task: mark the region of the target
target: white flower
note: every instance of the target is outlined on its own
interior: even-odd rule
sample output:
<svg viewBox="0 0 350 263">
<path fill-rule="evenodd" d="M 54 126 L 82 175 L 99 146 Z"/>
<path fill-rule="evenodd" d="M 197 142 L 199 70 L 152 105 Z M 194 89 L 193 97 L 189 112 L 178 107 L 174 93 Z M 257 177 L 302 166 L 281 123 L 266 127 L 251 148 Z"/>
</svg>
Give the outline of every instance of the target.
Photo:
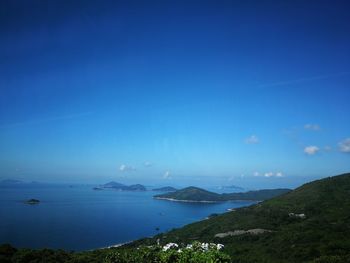
<svg viewBox="0 0 350 263">
<path fill-rule="evenodd" d="M 192 249 L 193 247 L 193 245 L 191 244 L 189 244 L 185 247 L 188 249 Z"/>
<path fill-rule="evenodd" d="M 168 251 L 167 250 L 172 248 L 176 248 L 179 246 L 175 243 L 169 243 L 165 245 L 162 250 L 164 251 Z"/>
<path fill-rule="evenodd" d="M 222 244 L 217 244 L 217 250 L 220 250 L 224 248 L 224 245 Z"/>
<path fill-rule="evenodd" d="M 207 243 L 203 243 L 202 242 L 201 247 L 203 250 L 208 250 L 209 246 L 209 244 Z"/>
<path fill-rule="evenodd" d="M 216 250 L 216 244 L 214 243 L 210 243 L 209 246 L 210 249 L 214 249 L 215 248 Z"/>
</svg>

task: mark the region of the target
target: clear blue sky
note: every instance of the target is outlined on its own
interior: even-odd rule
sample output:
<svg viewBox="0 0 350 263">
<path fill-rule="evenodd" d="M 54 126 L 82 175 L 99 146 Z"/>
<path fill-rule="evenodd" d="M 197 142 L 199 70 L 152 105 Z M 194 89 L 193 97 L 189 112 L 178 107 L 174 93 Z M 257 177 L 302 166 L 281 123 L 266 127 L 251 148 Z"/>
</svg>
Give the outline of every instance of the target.
<svg viewBox="0 0 350 263">
<path fill-rule="evenodd" d="M 305 181 L 350 171 L 350 5 L 348 1 L 105 1 L 11 1 L 0 2 L 0 178 L 47 181 L 101 183 L 109 180 L 154 184 L 232 184 L 255 187 L 295 186 Z"/>
</svg>

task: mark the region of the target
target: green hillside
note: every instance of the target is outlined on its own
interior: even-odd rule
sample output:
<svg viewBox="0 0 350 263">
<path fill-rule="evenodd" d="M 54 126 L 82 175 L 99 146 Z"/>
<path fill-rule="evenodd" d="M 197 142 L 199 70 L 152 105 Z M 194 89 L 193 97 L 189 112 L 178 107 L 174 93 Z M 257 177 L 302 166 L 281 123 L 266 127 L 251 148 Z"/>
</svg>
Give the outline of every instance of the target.
<svg viewBox="0 0 350 263">
<path fill-rule="evenodd" d="M 152 239 L 148 239 L 136 242 L 133 245 L 154 243 L 157 238 L 163 244 L 170 242 L 187 243 L 195 240 L 206 242 L 222 243 L 226 245 L 225 252 L 230 254 L 234 262 L 318 262 L 350 262 L 350 173 L 308 183 L 286 194 L 249 207 L 238 209 L 213 218 L 188 225 L 182 228 L 158 235 Z M 249 230 L 254 231 L 243 232 Z"/>
<path fill-rule="evenodd" d="M 191 186 L 174 192 L 158 195 L 154 196 L 155 198 L 164 199 L 170 199 L 186 201 L 221 201 L 220 196 L 219 194 L 207 191 L 203 189 Z"/>
<path fill-rule="evenodd" d="M 290 189 L 285 189 L 281 188 L 283 189 L 265 189 L 252 191 L 236 193 L 227 193 L 221 194 L 222 199 L 225 200 L 253 200 L 260 201 L 270 199 L 274 197 L 282 195 L 287 193 L 291 191 Z"/>
<path fill-rule="evenodd" d="M 259 201 L 269 199 L 273 197 L 281 195 L 291 191 L 290 189 L 268 189 L 262 190 L 252 191 L 241 193 L 230 193 L 220 194 L 212 192 L 196 187 L 191 186 L 174 192 L 153 196 L 158 199 L 165 199 L 169 200 L 201 202 L 217 202 L 233 200 L 252 200 Z"/>
</svg>

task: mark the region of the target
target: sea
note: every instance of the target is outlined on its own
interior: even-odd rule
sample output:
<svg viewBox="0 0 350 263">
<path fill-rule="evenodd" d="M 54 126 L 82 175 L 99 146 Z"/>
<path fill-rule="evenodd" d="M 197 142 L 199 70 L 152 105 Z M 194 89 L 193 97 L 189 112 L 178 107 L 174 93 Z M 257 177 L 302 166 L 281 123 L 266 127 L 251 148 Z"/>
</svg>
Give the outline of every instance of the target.
<svg viewBox="0 0 350 263">
<path fill-rule="evenodd" d="M 30 248 L 37 249 L 42 248 L 63 249 L 73 251 L 89 250 L 111 246 L 154 235 L 158 233 L 168 231 L 205 218 L 214 213 L 225 213 L 227 210 L 250 205 L 255 203 L 250 201 L 235 201 L 219 203 L 201 203 L 175 202 L 155 199 L 152 197 L 160 192 L 149 191 L 141 192 L 106 190 L 93 190 L 93 186 L 54 185 L 24 184 L 26 185 L 0 186 L 0 244 L 7 243 L 19 248 Z M 40 200 L 38 205 L 27 205 L 24 201 L 32 198 Z"/>
</svg>

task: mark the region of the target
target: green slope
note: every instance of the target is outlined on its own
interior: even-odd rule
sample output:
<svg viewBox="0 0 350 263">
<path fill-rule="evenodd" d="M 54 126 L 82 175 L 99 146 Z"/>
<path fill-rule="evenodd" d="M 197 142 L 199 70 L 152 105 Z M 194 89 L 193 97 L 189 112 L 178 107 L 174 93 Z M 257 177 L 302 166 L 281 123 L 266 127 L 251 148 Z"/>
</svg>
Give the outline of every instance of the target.
<svg viewBox="0 0 350 263">
<path fill-rule="evenodd" d="M 290 189 L 267 189 L 263 190 L 251 191 L 243 193 L 236 193 L 220 194 L 212 192 L 196 187 L 191 186 L 174 192 L 163 194 L 157 195 L 153 197 L 160 199 L 165 199 L 182 201 L 205 202 L 216 202 L 234 200 L 254 200 L 259 201 L 269 199 L 273 197 L 281 195 L 291 191 Z"/>
<path fill-rule="evenodd" d="M 290 189 L 265 189 L 261 190 L 251 191 L 246 192 L 236 193 L 229 193 L 221 194 L 222 199 L 225 200 L 253 200 L 260 201 L 270 199 L 274 197 L 282 195 L 287 193 L 291 191 Z"/>
<path fill-rule="evenodd" d="M 203 189 L 191 186 L 174 192 L 163 194 L 157 195 L 153 197 L 157 198 L 162 199 L 162 198 L 167 199 L 181 200 L 192 201 L 221 201 L 220 196 L 219 194 L 207 191 Z"/>
<path fill-rule="evenodd" d="M 235 262 L 346 262 L 350 262 L 350 173 L 328 178 L 306 184 L 286 194 L 246 208 L 242 208 L 213 218 L 188 225 L 180 229 L 161 234 L 153 238 L 135 242 L 132 246 L 136 245 L 153 243 L 158 239 L 163 243 L 171 242 L 186 243 L 196 240 L 204 242 L 213 242 L 226 244 L 225 251 L 231 255 Z M 245 234 L 220 238 L 214 236 L 219 233 L 227 233 L 228 231 L 258 229 L 256 228 L 272 231 L 257 235 Z M 305 214 L 305 218 L 289 215 L 290 213 L 299 214 Z"/>
</svg>

